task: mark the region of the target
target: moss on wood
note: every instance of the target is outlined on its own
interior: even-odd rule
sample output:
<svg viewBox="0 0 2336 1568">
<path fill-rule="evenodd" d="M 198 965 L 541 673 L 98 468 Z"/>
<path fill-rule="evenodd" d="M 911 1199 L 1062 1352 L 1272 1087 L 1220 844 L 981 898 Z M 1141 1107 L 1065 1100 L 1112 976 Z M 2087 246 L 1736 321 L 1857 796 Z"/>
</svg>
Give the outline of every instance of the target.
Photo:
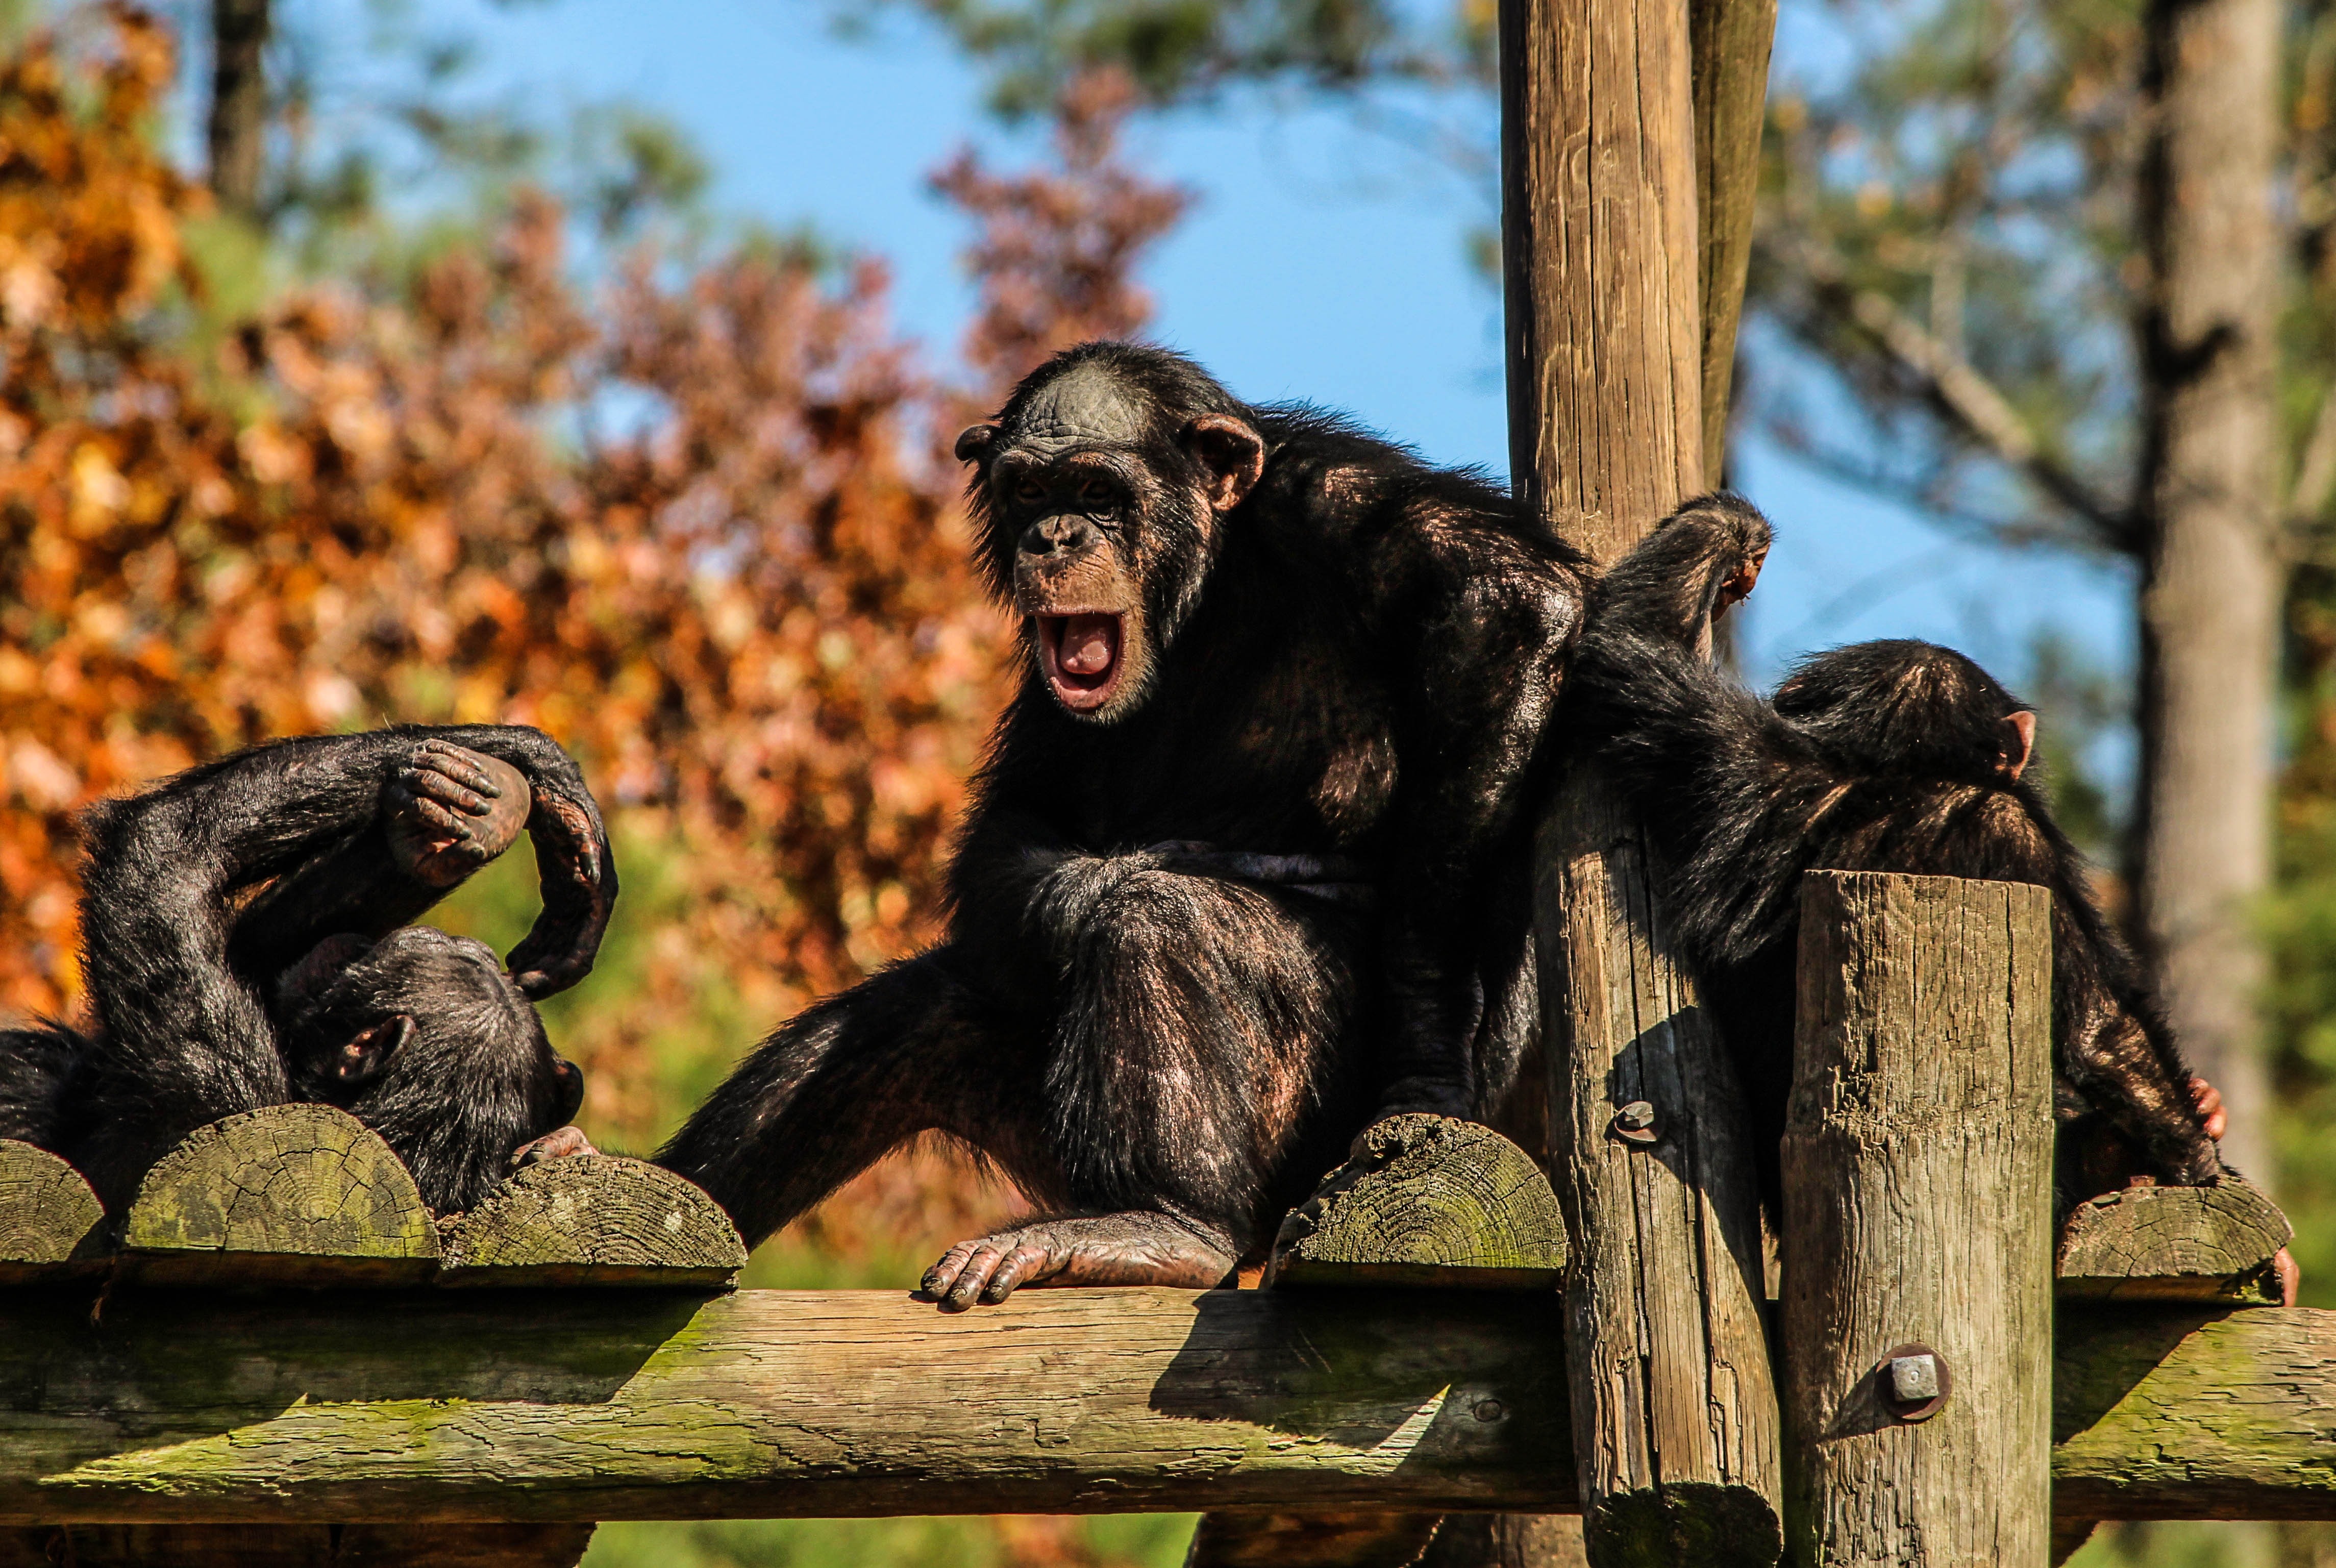
<svg viewBox="0 0 2336 1568">
<path fill-rule="evenodd" d="M 746 1260 L 746 1251 L 732 1222 L 704 1191 L 679 1175 L 640 1161 L 604 1155 L 581 1155 L 525 1167 L 453 1227 L 440 1283 L 459 1286 L 554 1285 L 639 1285 L 717 1287 L 731 1284 Z"/>
<path fill-rule="evenodd" d="M 66 1162 L 29 1144 L 0 1139 L 0 1284 L 66 1277 L 102 1270 L 107 1249 L 102 1205 L 85 1181 Z"/>
<path fill-rule="evenodd" d="M 1266 1276 L 1274 1286 L 1363 1283 L 1445 1288 L 1556 1290 L 1566 1259 L 1563 1223 L 1553 1192 L 1537 1163 L 1510 1140 L 1481 1125 L 1426 1115 L 1405 1115 L 1384 1119 L 1367 1130 L 1353 1158 L 1332 1174 L 1315 1195 L 1284 1219 Z"/>
</svg>

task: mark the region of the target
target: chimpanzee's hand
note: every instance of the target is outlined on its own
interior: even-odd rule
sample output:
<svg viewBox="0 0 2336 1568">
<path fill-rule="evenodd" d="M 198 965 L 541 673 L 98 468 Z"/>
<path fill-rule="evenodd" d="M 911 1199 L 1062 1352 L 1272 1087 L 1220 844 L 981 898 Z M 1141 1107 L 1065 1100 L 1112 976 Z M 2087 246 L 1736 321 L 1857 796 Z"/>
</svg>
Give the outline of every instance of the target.
<svg viewBox="0 0 2336 1568">
<path fill-rule="evenodd" d="M 1037 1221 L 953 1246 L 923 1277 L 918 1294 L 950 1311 L 965 1310 L 977 1301 L 998 1304 L 1018 1287 L 1163 1285 L 1206 1290 L 1224 1282 L 1234 1274 L 1238 1260 L 1229 1242 L 1162 1213 L 1133 1212 L 1102 1216 Z"/>
<path fill-rule="evenodd" d="M 544 733 L 527 726 L 466 726 L 457 731 L 466 746 L 511 764 L 525 776 L 532 793 L 527 828 L 536 852 L 542 908 L 529 933 L 505 959 L 517 989 L 536 1000 L 571 987 L 589 973 L 619 889 L 614 861 L 599 808 L 572 758 Z"/>
<path fill-rule="evenodd" d="M 423 740 L 383 787 L 383 819 L 391 851 L 406 873 L 433 887 L 452 888 L 505 852 L 517 839 L 530 814 L 530 792 L 526 779 L 510 765 L 441 739 Z"/>
</svg>

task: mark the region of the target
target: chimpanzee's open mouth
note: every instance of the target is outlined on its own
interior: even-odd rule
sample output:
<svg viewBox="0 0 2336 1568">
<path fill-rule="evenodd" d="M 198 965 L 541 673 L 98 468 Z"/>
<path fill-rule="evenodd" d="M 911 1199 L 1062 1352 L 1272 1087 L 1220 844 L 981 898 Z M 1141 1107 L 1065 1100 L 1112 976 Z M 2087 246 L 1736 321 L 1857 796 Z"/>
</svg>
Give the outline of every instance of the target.
<svg viewBox="0 0 2336 1568">
<path fill-rule="evenodd" d="M 1090 713 L 1105 706 L 1117 687 L 1122 666 L 1123 624 L 1121 614 L 1111 612 L 1086 612 L 1075 614 L 1034 616 L 1036 633 L 1045 673 L 1056 697 L 1074 713 Z"/>
</svg>

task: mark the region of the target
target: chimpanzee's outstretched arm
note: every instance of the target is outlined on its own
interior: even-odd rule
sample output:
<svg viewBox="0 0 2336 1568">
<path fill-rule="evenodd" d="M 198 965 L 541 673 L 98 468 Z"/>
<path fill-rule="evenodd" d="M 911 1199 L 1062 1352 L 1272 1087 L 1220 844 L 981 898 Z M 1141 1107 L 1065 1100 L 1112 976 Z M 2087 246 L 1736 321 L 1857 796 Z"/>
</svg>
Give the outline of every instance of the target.
<svg viewBox="0 0 2336 1568">
<path fill-rule="evenodd" d="M 656 1157 L 657 1163 L 699 1184 L 728 1213 L 751 1248 L 776 1232 L 899 1144 L 933 1129 L 958 1134 L 1026 1177 L 1037 1152 L 1030 1128 L 1036 1075 L 1016 1076 L 1014 1046 L 957 973 L 956 956 L 946 947 L 890 967 L 855 987 L 811 1008 L 775 1031 L 706 1099 Z"/>
</svg>

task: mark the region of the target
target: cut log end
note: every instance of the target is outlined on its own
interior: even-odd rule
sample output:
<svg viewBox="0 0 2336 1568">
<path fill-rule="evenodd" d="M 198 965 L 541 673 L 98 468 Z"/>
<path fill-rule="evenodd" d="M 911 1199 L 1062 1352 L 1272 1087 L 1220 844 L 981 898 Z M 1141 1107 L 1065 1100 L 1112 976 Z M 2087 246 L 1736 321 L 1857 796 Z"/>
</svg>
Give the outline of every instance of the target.
<svg viewBox="0 0 2336 1568">
<path fill-rule="evenodd" d="M 2293 1236 L 2288 1219 L 2267 1197 L 2244 1182 L 2231 1178 L 2214 1187 L 2131 1187 L 2079 1203 L 2062 1229 L 2056 1258 L 2056 1293 L 2060 1299 L 2217 1301 L 2277 1306 L 2281 1290 L 2273 1259 Z"/>
<path fill-rule="evenodd" d="M 200 1285 L 324 1284 L 402 1285 L 423 1282 L 437 1270 L 437 1232 L 411 1175 L 384 1141 L 352 1116 L 328 1105 L 299 1104 L 265 1107 L 199 1128 L 149 1171 L 127 1215 L 123 1237 L 124 1254 L 136 1278 L 144 1282 Z"/>
<path fill-rule="evenodd" d="M 0 1283 L 53 1280 L 102 1269 L 107 1250 L 102 1206 L 84 1179 L 65 1161 L 28 1143 L 0 1139 Z"/>
<path fill-rule="evenodd" d="M 1552 1190 L 1536 1162 L 1509 1139 L 1480 1125 L 1426 1114 L 1389 1116 L 1368 1129 L 1353 1159 L 1331 1174 L 1315 1195 L 1284 1219 L 1265 1278 L 1270 1287 L 1371 1284 L 1553 1290 L 1562 1281 L 1566 1254 L 1562 1219 Z"/>
<path fill-rule="evenodd" d="M 730 1285 L 746 1260 L 745 1246 L 729 1218 L 703 1190 L 681 1176 L 641 1161 L 596 1154 L 555 1160 L 524 1168 L 453 1226 L 442 1284 L 462 1286 L 567 1285 L 586 1284 L 717 1288 Z"/>
</svg>

